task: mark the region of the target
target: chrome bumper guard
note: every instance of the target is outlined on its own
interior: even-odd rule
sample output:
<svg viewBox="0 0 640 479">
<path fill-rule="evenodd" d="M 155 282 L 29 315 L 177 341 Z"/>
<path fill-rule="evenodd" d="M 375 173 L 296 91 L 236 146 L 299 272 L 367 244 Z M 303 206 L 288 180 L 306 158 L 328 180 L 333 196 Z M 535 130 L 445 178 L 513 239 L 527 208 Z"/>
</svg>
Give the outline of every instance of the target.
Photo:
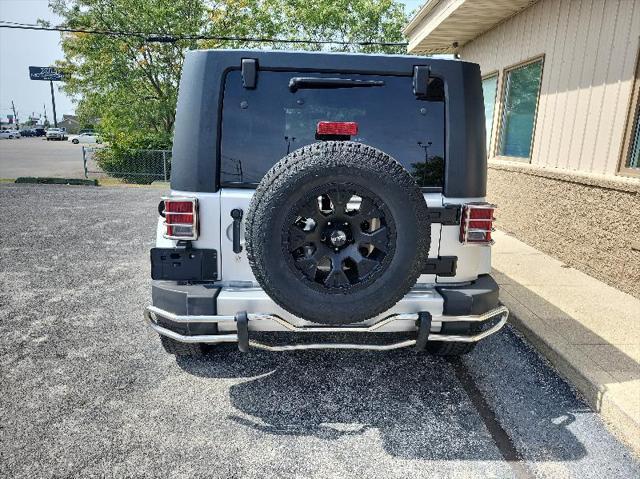
<svg viewBox="0 0 640 479">
<path fill-rule="evenodd" d="M 222 334 L 185 336 L 170 330 L 158 324 L 157 315 L 170 321 L 178 323 L 235 323 L 237 317 L 229 315 L 178 315 L 153 306 L 148 306 L 145 310 L 144 315 L 147 322 L 157 333 L 183 343 L 204 343 L 208 344 L 231 343 L 240 343 L 238 333 Z M 419 313 L 406 313 L 392 315 L 370 326 L 358 326 L 336 327 L 332 326 L 304 327 L 295 326 L 272 314 L 246 313 L 249 323 L 259 322 L 270 322 L 275 330 L 302 333 L 368 333 L 384 330 L 384 327 L 395 321 L 415 320 L 417 324 L 419 317 Z M 506 324 L 509 313 L 507 307 L 501 306 L 480 315 L 462 316 L 438 316 L 433 318 L 433 322 L 476 322 L 480 323 L 492 320 L 499 319 L 497 323 L 485 330 L 473 335 L 450 335 L 428 332 L 427 341 L 458 342 L 477 342 L 497 332 Z M 403 341 L 384 345 L 372 344 L 322 343 L 317 344 L 269 345 L 252 340 L 248 340 L 248 346 L 269 351 L 285 351 L 319 349 L 391 350 L 408 347 L 416 346 L 417 339 L 409 339 Z M 269 328 L 259 328 L 265 330 Z"/>
</svg>

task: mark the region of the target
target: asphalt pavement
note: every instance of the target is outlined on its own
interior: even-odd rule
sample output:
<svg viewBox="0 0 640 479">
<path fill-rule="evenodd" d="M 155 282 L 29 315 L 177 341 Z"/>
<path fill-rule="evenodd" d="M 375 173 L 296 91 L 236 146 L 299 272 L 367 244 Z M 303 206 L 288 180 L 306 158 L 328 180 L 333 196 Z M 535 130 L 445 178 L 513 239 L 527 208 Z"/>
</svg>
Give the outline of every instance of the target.
<svg viewBox="0 0 640 479">
<path fill-rule="evenodd" d="M 205 360 L 177 360 L 162 351 L 157 336 L 142 322 L 142 309 L 150 300 L 148 250 L 153 240 L 160 189 L 0 184 L 0 477 L 322 477 L 517 477 L 640 478 L 640 464 L 550 366 L 510 327 L 486 340 L 461 361 L 448 361 L 407 350 L 384 352 L 334 351 L 279 353 L 257 351 L 241 354 L 231 346 L 216 348 Z"/>
<path fill-rule="evenodd" d="M 68 141 L 47 141 L 42 137 L 26 137 L 18 139 L 0 139 L 0 178 L 15 178 L 23 176 L 83 178 L 84 174 L 82 155 L 82 144 L 75 145 Z"/>
</svg>

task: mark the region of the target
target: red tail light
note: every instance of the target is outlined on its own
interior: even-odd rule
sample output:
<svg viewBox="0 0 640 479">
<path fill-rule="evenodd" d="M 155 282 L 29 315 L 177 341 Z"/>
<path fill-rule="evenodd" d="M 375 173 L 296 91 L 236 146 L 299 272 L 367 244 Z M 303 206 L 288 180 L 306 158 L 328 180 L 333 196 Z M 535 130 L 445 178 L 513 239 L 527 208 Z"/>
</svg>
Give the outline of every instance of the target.
<svg viewBox="0 0 640 479">
<path fill-rule="evenodd" d="M 470 203 L 463 206 L 460 233 L 460 241 L 465 244 L 493 244 L 492 233 L 494 231 L 493 222 L 495 221 L 494 212 L 498 206 L 486 203 Z"/>
<path fill-rule="evenodd" d="M 355 122 L 340 122 L 320 121 L 317 125 L 317 129 L 316 131 L 317 135 L 331 135 L 350 136 L 357 135 L 358 131 L 358 124 Z"/>
<path fill-rule="evenodd" d="M 164 221 L 166 229 L 164 237 L 169 239 L 184 240 L 195 240 L 198 236 L 198 229 L 197 231 L 198 222 L 197 199 L 193 198 L 166 197 L 162 199 L 164 207 L 161 214 L 166 219 Z"/>
</svg>

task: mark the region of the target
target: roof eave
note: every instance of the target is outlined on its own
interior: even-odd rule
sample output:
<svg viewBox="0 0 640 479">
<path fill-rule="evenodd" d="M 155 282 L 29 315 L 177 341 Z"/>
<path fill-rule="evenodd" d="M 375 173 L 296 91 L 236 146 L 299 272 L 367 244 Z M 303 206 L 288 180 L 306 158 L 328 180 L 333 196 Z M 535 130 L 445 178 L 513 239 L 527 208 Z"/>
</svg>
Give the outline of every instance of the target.
<svg viewBox="0 0 640 479">
<path fill-rule="evenodd" d="M 433 9 L 441 0 L 427 0 L 427 1 L 410 20 L 408 24 L 404 28 L 402 31 L 405 36 L 408 36 L 410 32 L 414 30 L 420 23 Z"/>
</svg>

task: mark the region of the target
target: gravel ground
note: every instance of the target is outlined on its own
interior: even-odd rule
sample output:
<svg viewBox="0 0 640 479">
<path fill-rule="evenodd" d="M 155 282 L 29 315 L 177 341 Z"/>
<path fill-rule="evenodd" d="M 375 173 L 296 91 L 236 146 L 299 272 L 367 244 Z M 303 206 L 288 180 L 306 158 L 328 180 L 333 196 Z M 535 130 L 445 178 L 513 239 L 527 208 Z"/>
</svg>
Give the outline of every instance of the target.
<svg viewBox="0 0 640 479">
<path fill-rule="evenodd" d="M 99 188 L 0 184 L 0 448 L 0 477 L 160 476 L 165 477 L 551 477 L 640 477 L 640 466 L 606 430 L 600 420 L 524 341 L 509 328 L 487 340 L 461 362 L 448 362 L 407 350 L 384 353 L 349 352 L 239 353 L 231 347 L 218 349 L 204 360 L 177 360 L 161 351 L 157 336 L 142 322 L 142 308 L 150 301 L 148 251 L 154 230 L 159 190 L 144 188 Z"/>
</svg>

